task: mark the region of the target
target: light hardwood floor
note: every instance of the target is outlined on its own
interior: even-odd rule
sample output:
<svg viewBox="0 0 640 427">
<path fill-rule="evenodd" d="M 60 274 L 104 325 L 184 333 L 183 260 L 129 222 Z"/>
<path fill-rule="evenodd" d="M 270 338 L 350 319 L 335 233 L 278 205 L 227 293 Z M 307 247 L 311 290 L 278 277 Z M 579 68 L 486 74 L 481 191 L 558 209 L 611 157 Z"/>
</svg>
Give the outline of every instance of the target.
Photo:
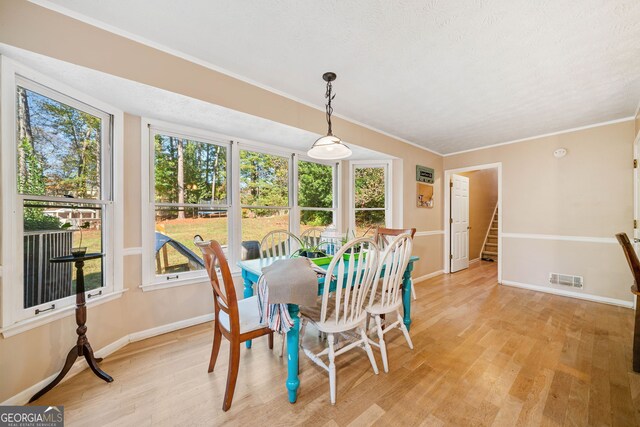
<svg viewBox="0 0 640 427">
<path fill-rule="evenodd" d="M 252 350 L 242 349 L 239 378 L 231 411 L 224 413 L 221 408 L 226 378 L 228 343 L 223 343 L 215 372 L 207 375 L 213 324 L 200 325 L 132 344 L 108 357 L 101 365 L 116 381 L 106 385 L 86 370 L 50 392 L 35 404 L 63 404 L 68 425 L 296 425 L 429 425 L 500 425 L 604 425 L 627 426 L 640 425 L 640 376 L 630 371 L 633 318 L 632 310 L 497 285 L 495 264 L 480 262 L 463 272 L 440 276 L 417 284 L 418 300 L 414 301 L 411 334 L 416 349 L 409 350 L 400 332 L 388 334 L 389 374 L 374 375 L 364 352 L 352 351 L 337 360 L 337 406 L 330 406 L 327 374 L 301 355 L 301 385 L 297 405 L 288 404 L 285 387 L 286 361 L 268 349 L 266 338 L 255 341 Z M 318 341 L 317 333 L 309 328 L 305 338 L 310 344 Z M 380 367 L 380 354 L 375 354 Z"/>
</svg>

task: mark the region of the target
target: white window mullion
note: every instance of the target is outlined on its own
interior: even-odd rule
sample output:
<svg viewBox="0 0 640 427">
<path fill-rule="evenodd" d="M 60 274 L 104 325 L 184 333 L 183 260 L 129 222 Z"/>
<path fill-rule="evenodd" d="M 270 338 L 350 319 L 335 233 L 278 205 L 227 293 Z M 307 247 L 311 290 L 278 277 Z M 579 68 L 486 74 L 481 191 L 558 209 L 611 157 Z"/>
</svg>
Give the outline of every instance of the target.
<svg viewBox="0 0 640 427">
<path fill-rule="evenodd" d="M 230 159 L 231 169 L 228 173 L 230 176 L 230 188 L 228 191 L 231 197 L 230 220 L 229 226 L 230 230 L 230 258 L 232 270 L 237 270 L 237 263 L 241 258 L 241 247 L 242 237 L 241 222 L 242 210 L 240 200 L 240 150 L 238 142 L 231 142 Z"/>
</svg>

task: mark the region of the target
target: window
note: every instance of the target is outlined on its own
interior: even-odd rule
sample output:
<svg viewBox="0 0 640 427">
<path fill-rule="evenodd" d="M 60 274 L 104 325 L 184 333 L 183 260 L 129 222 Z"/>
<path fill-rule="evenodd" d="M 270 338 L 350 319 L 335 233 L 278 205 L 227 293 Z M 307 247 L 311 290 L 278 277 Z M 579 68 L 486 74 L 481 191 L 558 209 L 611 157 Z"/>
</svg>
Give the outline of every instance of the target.
<svg viewBox="0 0 640 427">
<path fill-rule="evenodd" d="M 336 166 L 301 160 L 297 162 L 298 168 L 298 204 L 300 211 L 300 233 L 307 229 L 315 227 L 323 228 L 336 223 L 335 185 Z"/>
<path fill-rule="evenodd" d="M 358 237 L 371 234 L 376 226 L 387 226 L 390 222 L 388 211 L 389 204 L 388 187 L 388 164 L 366 164 L 352 163 L 352 197 L 354 212 L 351 225 L 353 232 Z"/>
<path fill-rule="evenodd" d="M 115 249 L 121 247 L 122 238 L 115 225 L 121 211 L 114 197 L 115 127 L 120 129 L 121 117 L 115 110 L 3 58 L 2 65 L 3 82 L 1 102 L 14 108 L 4 108 L 2 116 L 2 167 L 5 172 L 2 183 L 3 205 L 3 283 L 20 285 L 3 287 L 3 313 L 2 324 L 6 331 L 24 327 L 23 321 L 35 318 L 55 318 L 75 304 L 76 270 L 71 263 L 53 264 L 52 258 L 73 254 L 81 249 L 87 253 L 104 253 L 104 258 L 84 262 L 84 282 L 89 301 L 95 301 L 122 289 L 121 259 L 117 259 Z M 42 324 L 37 319 L 28 325 Z"/>
<path fill-rule="evenodd" d="M 240 177 L 239 181 L 240 201 L 242 209 L 242 217 L 241 226 L 242 230 L 241 239 L 245 248 L 253 242 L 260 242 L 265 235 L 272 230 L 281 229 L 290 230 L 289 216 L 291 211 L 289 193 L 289 172 L 290 158 L 264 152 L 241 149 L 239 153 L 240 163 Z M 244 250 L 242 257 L 249 251 Z"/>
<path fill-rule="evenodd" d="M 153 157 L 153 175 L 154 179 L 153 210 L 154 219 L 153 252 L 156 280 L 167 281 L 204 275 L 204 266 L 200 251 L 193 243 L 195 234 L 217 240 L 228 252 L 229 234 L 229 204 L 228 186 L 229 144 L 193 136 L 188 136 L 152 128 L 150 134 Z"/>
</svg>

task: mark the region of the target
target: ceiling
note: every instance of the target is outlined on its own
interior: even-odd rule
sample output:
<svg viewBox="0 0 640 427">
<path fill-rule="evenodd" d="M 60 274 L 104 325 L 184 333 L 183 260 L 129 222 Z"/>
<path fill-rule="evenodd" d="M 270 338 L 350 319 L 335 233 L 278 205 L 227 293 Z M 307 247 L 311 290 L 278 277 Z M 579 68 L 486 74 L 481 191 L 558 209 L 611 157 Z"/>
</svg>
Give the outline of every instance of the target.
<svg viewBox="0 0 640 427">
<path fill-rule="evenodd" d="M 192 98 L 72 64 L 0 43 L 0 54 L 11 58 L 55 80 L 129 113 L 171 123 L 207 130 L 239 140 L 254 141 L 292 151 L 305 152 L 320 135 Z M 349 159 L 358 160 L 389 159 L 388 155 L 350 144 L 353 154 Z"/>
<path fill-rule="evenodd" d="M 335 108 L 336 114 L 444 154 L 633 116 L 640 99 L 640 1 L 636 0 L 403 0 L 394 1 L 376 0 L 297 0 L 245 1 L 191 0 L 187 3 L 170 0 L 142 0 L 33 0 L 34 2 L 182 56 L 321 108 L 324 103 L 324 83 L 320 77 L 326 70 L 337 72 Z"/>
</svg>

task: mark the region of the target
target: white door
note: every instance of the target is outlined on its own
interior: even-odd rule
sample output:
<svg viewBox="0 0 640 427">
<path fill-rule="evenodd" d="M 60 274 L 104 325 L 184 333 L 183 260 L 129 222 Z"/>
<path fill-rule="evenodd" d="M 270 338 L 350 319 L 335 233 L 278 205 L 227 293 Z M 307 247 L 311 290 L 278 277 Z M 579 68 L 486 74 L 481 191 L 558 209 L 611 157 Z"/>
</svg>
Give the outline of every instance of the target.
<svg viewBox="0 0 640 427">
<path fill-rule="evenodd" d="M 451 260 L 450 269 L 451 273 L 468 268 L 469 264 L 469 181 L 467 177 L 453 174 L 450 186 L 451 196 L 451 217 L 450 221 L 451 251 Z"/>
</svg>

